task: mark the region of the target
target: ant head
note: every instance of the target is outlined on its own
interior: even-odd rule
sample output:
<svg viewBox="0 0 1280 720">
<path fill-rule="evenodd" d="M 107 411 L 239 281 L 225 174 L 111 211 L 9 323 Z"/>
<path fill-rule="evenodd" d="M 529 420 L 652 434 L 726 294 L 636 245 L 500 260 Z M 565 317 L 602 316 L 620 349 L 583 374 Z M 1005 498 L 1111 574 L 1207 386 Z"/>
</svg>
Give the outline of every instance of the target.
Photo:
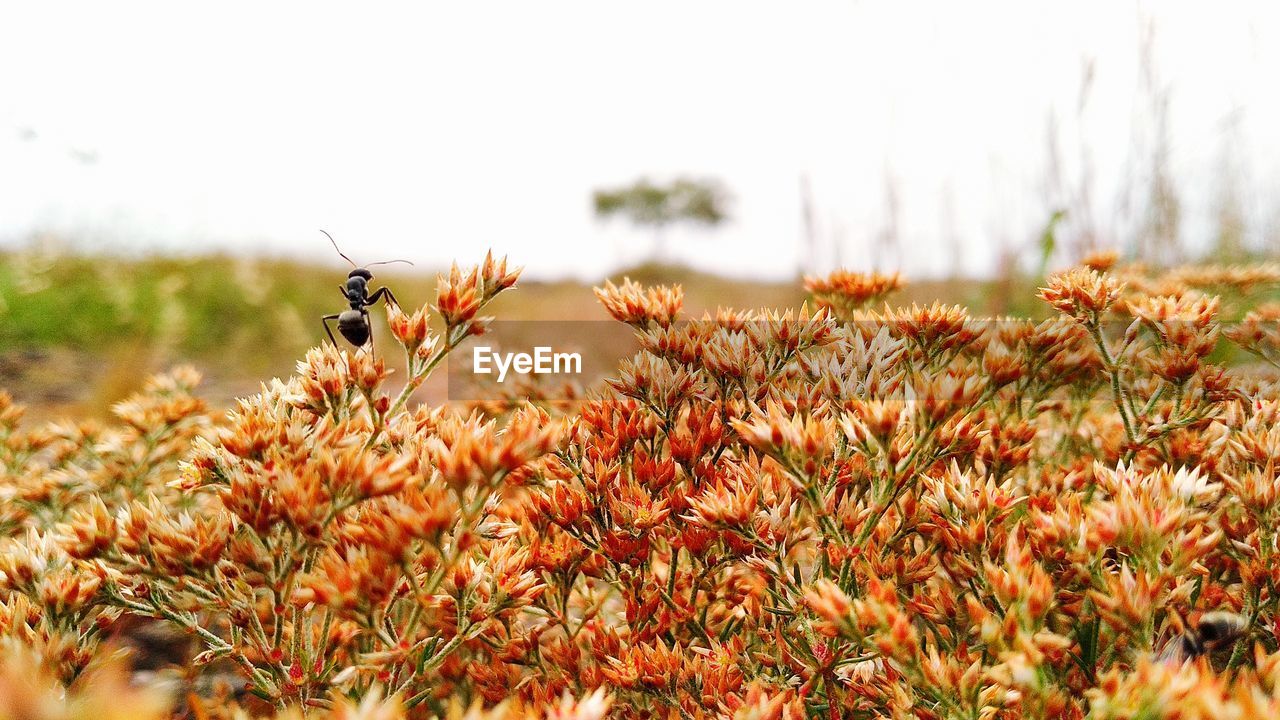
<svg viewBox="0 0 1280 720">
<path fill-rule="evenodd" d="M 349 272 L 348 278 L 361 277 L 367 281 L 372 279 L 372 273 L 365 268 L 358 267 Z"/>
</svg>

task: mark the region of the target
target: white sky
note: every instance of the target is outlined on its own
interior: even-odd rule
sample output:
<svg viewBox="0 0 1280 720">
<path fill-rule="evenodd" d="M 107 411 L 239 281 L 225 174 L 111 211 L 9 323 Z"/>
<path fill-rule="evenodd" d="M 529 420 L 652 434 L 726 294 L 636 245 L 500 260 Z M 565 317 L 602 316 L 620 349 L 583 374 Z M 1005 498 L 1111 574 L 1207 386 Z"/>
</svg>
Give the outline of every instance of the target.
<svg viewBox="0 0 1280 720">
<path fill-rule="evenodd" d="M 715 232 L 671 231 L 672 254 L 699 267 L 739 275 L 784 277 L 796 272 L 800 239 L 799 178 L 808 175 L 822 237 L 842 239 L 845 265 L 901 267 L 914 275 L 947 273 L 958 262 L 968 273 L 990 270 L 1000 243 L 1026 244 L 1050 212 L 1043 192 L 1048 112 L 1057 109 L 1068 174 L 1079 174 L 1081 137 L 1090 149 L 1097 220 L 1123 237 L 1129 220 L 1116 207 L 1121 188 L 1140 186 L 1129 152 L 1146 121 L 1137 88 L 1140 26 L 1154 18 L 1159 82 L 1171 89 L 1171 170 L 1186 201 L 1187 235 L 1194 243 L 1209 232 L 1225 158 L 1233 157 L 1246 215 L 1255 236 L 1276 225 L 1280 118 L 1280 10 L 1275 2 L 948 2 L 544 1 L 377 4 L 263 3 L 25 3 L 0 1 L 0 245 L 22 244 L 39 231 L 63 234 L 86 247 L 284 253 L 340 263 L 317 228 L 327 228 L 359 262 L 402 256 L 427 265 L 474 258 L 490 245 L 539 276 L 593 276 L 646 256 L 651 235 L 591 217 L 590 191 L 646 175 L 660 179 L 682 174 L 719 177 L 734 193 L 733 222 Z M 904 254 L 876 259 L 870 249 L 886 221 L 885 174 L 897 179 Z M 1084 62 L 1094 63 L 1094 85 L 1080 123 L 1076 108 Z"/>
</svg>

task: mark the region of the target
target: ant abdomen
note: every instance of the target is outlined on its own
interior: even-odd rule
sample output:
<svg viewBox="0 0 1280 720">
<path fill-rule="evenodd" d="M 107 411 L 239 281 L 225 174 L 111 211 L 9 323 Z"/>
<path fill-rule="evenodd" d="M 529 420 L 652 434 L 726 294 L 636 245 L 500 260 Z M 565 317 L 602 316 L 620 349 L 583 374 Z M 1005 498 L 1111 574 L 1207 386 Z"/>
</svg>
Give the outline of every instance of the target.
<svg viewBox="0 0 1280 720">
<path fill-rule="evenodd" d="M 368 342 L 370 335 L 370 328 L 366 313 L 356 310 L 348 310 L 341 313 L 338 317 L 338 328 L 343 337 L 356 347 L 362 347 Z"/>
</svg>

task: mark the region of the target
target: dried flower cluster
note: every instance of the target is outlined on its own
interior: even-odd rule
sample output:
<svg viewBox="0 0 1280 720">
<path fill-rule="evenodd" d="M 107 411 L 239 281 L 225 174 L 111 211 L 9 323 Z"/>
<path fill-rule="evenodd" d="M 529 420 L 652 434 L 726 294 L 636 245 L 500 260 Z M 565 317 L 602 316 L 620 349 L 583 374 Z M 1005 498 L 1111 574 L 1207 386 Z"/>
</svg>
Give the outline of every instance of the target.
<svg viewBox="0 0 1280 720">
<path fill-rule="evenodd" d="M 116 408 L 118 424 L 22 428 L 19 408 L 0 397 L 0 644 L 0 717 L 109 716 L 131 702 L 130 717 L 521 718 L 1234 718 L 1280 716 L 1279 395 L 1273 370 L 1230 354 L 1232 345 L 1275 365 L 1280 358 L 1274 307 L 1241 307 L 1243 321 L 1226 323 L 1223 307 L 1280 283 L 1274 268 L 1184 269 L 1155 278 L 1104 255 L 1046 281 L 1047 320 L 975 319 L 961 306 L 885 304 L 901 278 L 844 272 L 806 280 L 813 309 L 737 311 L 684 319 L 681 289 L 607 284 L 596 293 L 609 314 L 633 327 L 643 348 L 591 395 L 545 409 L 491 402 L 485 412 L 410 406 L 411 395 L 452 350 L 485 329 L 484 306 L 517 279 L 500 261 L 443 276 L 433 308 L 387 311 L 392 334 L 405 349 L 405 389 L 392 398 L 383 359 L 329 348 L 312 350 L 289 381 L 274 381 L 219 421 L 191 394 L 198 377 L 180 369 Z M 167 696 L 126 687 L 114 658 L 131 633 L 164 627 L 191 649 Z"/>
</svg>

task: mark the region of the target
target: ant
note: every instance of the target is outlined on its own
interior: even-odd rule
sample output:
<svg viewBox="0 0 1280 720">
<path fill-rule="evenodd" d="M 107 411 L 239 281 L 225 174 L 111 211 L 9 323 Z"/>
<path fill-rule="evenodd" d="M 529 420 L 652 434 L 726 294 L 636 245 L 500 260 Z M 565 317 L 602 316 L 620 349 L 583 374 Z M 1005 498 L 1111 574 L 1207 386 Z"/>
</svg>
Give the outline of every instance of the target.
<svg viewBox="0 0 1280 720">
<path fill-rule="evenodd" d="M 398 262 L 413 265 L 409 260 L 394 260 L 371 263 L 365 267 L 360 267 L 342 252 L 331 235 L 323 229 L 319 231 L 328 237 L 339 255 L 348 261 L 354 268 L 349 274 L 345 284 L 338 286 L 351 307 L 343 313 L 323 316 L 322 321 L 331 343 L 338 346 L 328 323 L 331 320 L 337 320 L 339 331 L 344 338 L 358 349 L 371 342 L 372 328 L 367 307 L 374 305 L 385 296 L 386 301 L 399 307 L 398 301 L 388 287 L 383 286 L 370 296 L 368 286 L 373 276 L 367 267 Z"/>
</svg>

